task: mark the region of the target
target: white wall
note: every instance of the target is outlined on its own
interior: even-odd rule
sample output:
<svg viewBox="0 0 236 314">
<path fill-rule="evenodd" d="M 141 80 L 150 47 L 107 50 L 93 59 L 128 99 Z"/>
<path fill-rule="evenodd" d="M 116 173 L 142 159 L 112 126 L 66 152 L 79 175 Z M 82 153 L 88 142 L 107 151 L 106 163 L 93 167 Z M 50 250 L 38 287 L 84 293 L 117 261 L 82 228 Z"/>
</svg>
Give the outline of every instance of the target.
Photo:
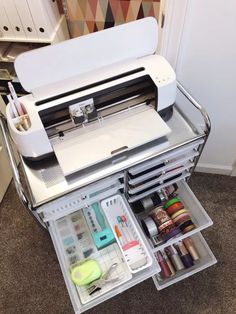
<svg viewBox="0 0 236 314">
<path fill-rule="evenodd" d="M 200 161 L 199 168 L 208 172 L 212 172 L 230 174 L 236 159 L 236 33 L 236 0 L 230 0 L 225 1 L 219 0 L 189 0 L 187 11 L 185 11 L 186 1 L 179 1 L 169 0 L 170 3 L 178 3 L 179 6 L 178 10 L 183 9 L 184 15 L 186 13 L 182 35 L 179 48 L 175 53 L 177 56 L 176 70 L 178 79 L 197 100 L 204 105 L 210 116 L 212 123 L 212 131 Z M 172 19 L 173 28 L 177 29 L 182 27 L 183 22 L 175 16 L 175 23 Z M 172 36 L 169 41 L 176 42 L 176 37 Z M 169 51 L 169 56 L 173 55 L 173 51 Z M 173 57 L 169 59 L 173 64 Z"/>
</svg>

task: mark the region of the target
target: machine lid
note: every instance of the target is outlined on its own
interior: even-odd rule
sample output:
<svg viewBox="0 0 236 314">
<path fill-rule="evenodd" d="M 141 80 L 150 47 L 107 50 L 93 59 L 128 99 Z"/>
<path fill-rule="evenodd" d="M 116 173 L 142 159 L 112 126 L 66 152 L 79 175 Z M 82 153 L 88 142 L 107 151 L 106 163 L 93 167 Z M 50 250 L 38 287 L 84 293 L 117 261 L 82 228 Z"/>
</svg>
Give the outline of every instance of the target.
<svg viewBox="0 0 236 314">
<path fill-rule="evenodd" d="M 18 77 L 23 87 L 26 91 L 31 92 L 45 86 L 60 82 L 69 78 L 78 76 L 84 73 L 119 62 L 126 61 L 130 59 L 134 59 L 149 55 L 154 54 L 156 50 L 158 41 L 158 27 L 156 19 L 152 17 L 142 19 L 117 26 L 80 37 L 72 39 L 53 45 L 37 49 L 23 53 L 16 58 L 15 63 L 15 69 Z"/>
</svg>

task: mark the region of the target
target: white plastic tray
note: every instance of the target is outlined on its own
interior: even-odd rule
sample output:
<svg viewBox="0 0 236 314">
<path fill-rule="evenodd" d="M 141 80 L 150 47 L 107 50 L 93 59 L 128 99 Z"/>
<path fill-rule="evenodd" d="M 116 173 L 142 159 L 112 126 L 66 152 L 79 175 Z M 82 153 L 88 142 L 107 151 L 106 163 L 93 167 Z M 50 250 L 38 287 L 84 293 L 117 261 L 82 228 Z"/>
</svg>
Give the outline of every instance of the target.
<svg viewBox="0 0 236 314">
<path fill-rule="evenodd" d="M 128 171 L 131 174 L 135 176 L 136 175 L 161 163 L 179 156 L 183 156 L 181 155 L 186 154 L 193 152 L 196 148 L 197 149 L 199 145 L 203 144 L 204 142 L 203 140 L 199 140 L 192 143 L 191 143 L 181 147 L 174 150 L 161 155 L 160 157 L 157 157 L 130 168 Z"/>
<path fill-rule="evenodd" d="M 136 240 L 139 244 L 141 251 L 139 250 L 140 254 L 146 258 L 146 263 L 142 266 L 135 269 L 130 266 L 129 258 L 128 253 L 129 250 L 125 251 L 122 248 L 120 241 L 115 232 L 114 233 L 118 244 L 129 267 L 131 273 L 136 273 L 141 271 L 151 266 L 152 262 L 152 259 L 147 249 L 137 228 L 134 223 L 126 204 L 123 199 L 122 196 L 117 194 L 109 198 L 102 201 L 101 206 L 111 227 L 114 232 L 114 226 L 118 225 L 120 229 L 121 229 L 117 220 L 117 216 L 125 216 L 127 220 L 126 235 L 128 231 L 131 236 L 132 240 Z"/>
<path fill-rule="evenodd" d="M 199 253 L 200 257 L 200 260 L 196 262 L 195 263 L 191 268 L 185 269 L 176 273 L 176 275 L 172 277 L 165 280 L 162 280 L 158 279 L 158 275 L 154 276 L 153 280 L 156 286 L 157 290 L 161 290 L 188 277 L 206 268 L 211 266 L 217 262 L 216 258 L 215 257 L 201 233 L 198 233 L 191 237 L 193 240 L 196 248 Z"/>
<path fill-rule="evenodd" d="M 199 232 L 213 224 L 212 220 L 207 213 L 190 188 L 186 182 L 182 181 L 181 181 L 177 183 L 178 187 L 178 191 L 177 192 L 179 197 L 184 205 L 184 207 L 188 210 L 193 221 L 196 227 L 196 228 L 189 232 L 185 234 L 180 235 L 176 238 L 173 238 L 168 241 L 161 244 L 156 247 L 155 248 L 150 239 L 149 242 L 154 251 L 152 252 L 155 252 L 162 249 L 171 244 L 172 244 L 178 240 L 181 240 L 194 234 Z M 145 217 L 146 217 L 147 213 L 143 214 L 145 215 L 139 215 L 137 216 L 140 220 Z"/>
<path fill-rule="evenodd" d="M 49 225 L 49 230 L 55 249 L 60 265 L 70 298 L 75 312 L 77 314 L 81 313 L 103 302 L 124 291 L 145 280 L 151 277 L 157 273 L 161 271 L 153 255 L 152 265 L 143 270 L 132 275 L 132 279 L 125 282 L 111 290 L 86 303 L 87 304 L 82 304 L 77 291 L 76 287 L 70 278 L 69 268 L 68 267 L 68 263 L 65 257 L 63 249 L 62 244 L 58 236 L 57 225 L 55 221 L 51 221 Z M 142 240 L 146 243 L 145 239 Z"/>
</svg>

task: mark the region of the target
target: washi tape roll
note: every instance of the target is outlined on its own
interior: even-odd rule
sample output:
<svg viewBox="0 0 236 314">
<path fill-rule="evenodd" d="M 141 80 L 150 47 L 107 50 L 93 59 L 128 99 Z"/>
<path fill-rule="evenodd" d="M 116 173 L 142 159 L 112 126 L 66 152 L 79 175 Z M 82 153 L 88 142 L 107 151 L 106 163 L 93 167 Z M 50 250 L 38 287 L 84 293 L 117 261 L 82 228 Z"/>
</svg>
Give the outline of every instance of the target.
<svg viewBox="0 0 236 314">
<path fill-rule="evenodd" d="M 154 207 L 154 204 L 152 199 L 149 195 L 148 197 L 146 197 L 142 199 L 141 198 L 141 202 L 145 210 L 148 210 Z"/>
<path fill-rule="evenodd" d="M 193 224 L 191 225 L 190 225 L 187 227 L 182 231 L 184 234 L 194 229 L 195 227 L 195 225 Z"/>
<path fill-rule="evenodd" d="M 178 226 L 184 222 L 185 221 L 192 218 L 190 217 L 189 213 L 184 213 L 182 214 L 181 214 L 174 219 L 173 218 L 173 222 L 174 222 L 176 226 Z"/>
<path fill-rule="evenodd" d="M 180 210 L 171 216 L 172 221 L 173 220 L 178 216 L 184 213 L 185 213 L 189 212 L 185 209 L 182 209 Z"/>
<path fill-rule="evenodd" d="M 150 238 L 157 235 L 158 233 L 158 229 L 153 219 L 149 217 L 146 218 L 141 221 L 141 223 L 143 228 L 146 235 Z"/>
<path fill-rule="evenodd" d="M 164 236 L 164 240 L 167 241 L 173 237 L 177 236 L 180 232 L 181 234 L 181 230 L 177 227 L 176 227 Z"/>
<path fill-rule="evenodd" d="M 167 213 L 171 216 L 172 215 L 178 211 L 184 208 L 184 205 L 180 202 L 176 202 L 178 203 L 175 203 L 170 206 L 166 209 Z"/>
<path fill-rule="evenodd" d="M 171 219 L 167 213 L 163 208 L 164 207 L 159 207 L 155 208 L 155 209 L 151 211 L 150 215 L 157 225 L 158 227 L 167 221 L 171 220 Z"/>
<path fill-rule="evenodd" d="M 172 220 L 170 220 L 164 223 L 158 227 L 159 232 L 160 232 L 166 228 L 166 227 L 170 226 L 174 226 L 174 224 Z"/>
<path fill-rule="evenodd" d="M 178 202 L 182 202 L 181 201 L 178 197 L 174 197 L 176 198 L 173 198 L 165 203 L 164 208 L 165 209 L 166 209 L 172 205 Z"/>
</svg>

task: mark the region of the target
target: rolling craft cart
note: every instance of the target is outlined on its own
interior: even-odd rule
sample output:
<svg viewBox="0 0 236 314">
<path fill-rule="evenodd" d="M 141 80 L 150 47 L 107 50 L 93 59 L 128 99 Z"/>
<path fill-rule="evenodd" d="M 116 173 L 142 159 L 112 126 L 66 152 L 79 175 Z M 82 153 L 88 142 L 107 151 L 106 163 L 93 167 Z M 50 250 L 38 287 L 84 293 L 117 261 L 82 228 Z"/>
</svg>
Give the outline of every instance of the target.
<svg viewBox="0 0 236 314">
<path fill-rule="evenodd" d="M 19 56 L 15 66 L 22 86 L 32 94 L 20 98 L 30 128 L 22 132 L 16 129 L 16 119 L 7 105 L 7 120 L 1 115 L 0 124 L 13 172 L 13 178 L 21 201 L 38 222 L 49 231 L 53 242 L 72 304 L 76 313 L 81 313 L 141 282 L 152 277 L 157 289 L 160 290 L 216 263 L 215 257 L 201 234 L 202 230 L 212 225 L 212 221 L 191 190 L 187 183 L 198 161 L 210 131 L 210 121 L 206 112 L 175 78 L 175 73 L 165 59 L 154 54 L 157 43 L 157 23 L 152 17 L 141 20 L 28 53 Z M 145 230 L 143 223 L 154 209 L 166 204 L 173 196 L 178 196 L 194 227 L 163 240 Z M 170 276 L 162 276 L 162 263 L 158 263 L 158 257 L 169 247 L 190 238 L 193 242 L 198 255 L 190 267 L 185 267 Z M 92 259 L 99 263 L 101 270 L 91 285 L 81 285 L 72 278 L 75 267 Z M 205 129 L 200 131 L 175 102 L 177 88 L 203 118 Z M 24 188 L 15 160 L 11 143 L 11 137 L 18 147 L 26 188 Z M 84 62 L 75 66 L 75 57 Z M 54 58 L 55 53 L 65 59 Z M 157 228 L 152 219 L 152 228 Z M 99 68 L 96 59 L 99 55 Z M 62 82 L 57 80 L 63 75 Z M 159 233 L 163 225 L 158 227 Z"/>
</svg>

